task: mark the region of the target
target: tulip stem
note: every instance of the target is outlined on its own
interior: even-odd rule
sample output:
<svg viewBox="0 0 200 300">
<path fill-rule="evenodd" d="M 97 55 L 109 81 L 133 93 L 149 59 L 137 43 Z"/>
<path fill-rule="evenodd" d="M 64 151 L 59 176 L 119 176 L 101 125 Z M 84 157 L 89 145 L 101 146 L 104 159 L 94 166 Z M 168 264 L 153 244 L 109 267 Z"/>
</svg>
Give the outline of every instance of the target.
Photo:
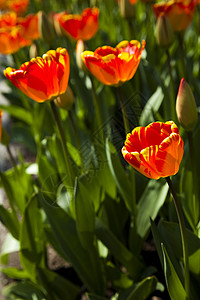
<svg viewBox="0 0 200 300">
<path fill-rule="evenodd" d="M 99 100 L 97 96 L 95 86 L 94 87 L 94 82 L 92 76 L 89 76 L 91 81 L 92 91 L 94 103 L 95 111 L 96 111 L 97 127 L 98 133 L 100 137 L 102 143 L 104 146 L 104 133 L 103 131 L 104 129 L 102 125 L 103 125 L 101 114 L 101 108 L 100 110 Z"/>
<path fill-rule="evenodd" d="M 188 246 L 186 234 L 186 229 L 183 215 L 182 210 L 175 191 L 171 180 L 170 177 L 166 177 L 166 180 L 169 186 L 170 191 L 173 197 L 174 203 L 176 210 L 178 218 L 180 228 L 181 236 L 183 251 L 183 259 L 185 270 L 185 290 L 188 298 L 189 298 L 190 292 L 190 285 L 189 266 L 189 265 Z"/>
<path fill-rule="evenodd" d="M 61 123 L 59 114 L 58 113 L 57 109 L 53 100 L 49 102 L 51 103 L 50 104 L 54 117 L 56 123 L 60 136 L 63 149 L 64 156 L 66 168 L 67 174 L 68 175 L 67 177 L 69 181 L 70 187 L 73 187 L 73 183 L 72 178 L 73 176 L 72 171 L 70 166 L 69 155 L 66 142 L 65 137 Z"/>
<path fill-rule="evenodd" d="M 195 153 L 193 140 L 192 131 L 188 131 L 187 133 L 188 137 L 189 147 L 191 163 L 192 172 L 192 176 L 193 192 L 193 206 L 194 212 L 199 212 L 198 192 L 197 172 L 196 168 Z M 198 222 L 198 217 L 197 218 L 196 216 L 195 221 Z"/>
<path fill-rule="evenodd" d="M 180 52 L 181 68 L 181 74 L 180 74 L 182 78 L 186 78 L 185 62 L 184 55 L 184 45 L 183 34 L 181 33 L 178 34 L 179 48 Z"/>
<path fill-rule="evenodd" d="M 16 170 L 17 166 L 14 158 L 9 145 L 6 146 L 6 147 L 10 160 L 12 165 L 15 170 Z"/>
<path fill-rule="evenodd" d="M 170 54 L 168 48 L 166 51 L 168 67 L 169 71 L 170 79 L 170 100 L 171 112 L 171 116 L 170 116 L 175 123 L 176 123 L 176 119 L 175 106 L 175 86 L 172 72 L 171 59 Z"/>
<path fill-rule="evenodd" d="M 127 114 L 126 107 L 122 91 L 121 87 L 119 85 L 118 89 L 120 102 L 123 118 L 124 124 L 126 134 L 128 134 L 130 132 L 130 128 Z"/>
<path fill-rule="evenodd" d="M 85 171 L 83 158 L 81 152 L 81 146 L 80 141 L 77 130 L 76 124 L 75 124 L 73 116 L 71 111 L 68 112 L 70 121 L 72 126 L 75 138 L 77 147 L 79 151 L 80 155 L 81 163 L 82 167 L 82 171 L 84 174 L 84 170 Z"/>
</svg>

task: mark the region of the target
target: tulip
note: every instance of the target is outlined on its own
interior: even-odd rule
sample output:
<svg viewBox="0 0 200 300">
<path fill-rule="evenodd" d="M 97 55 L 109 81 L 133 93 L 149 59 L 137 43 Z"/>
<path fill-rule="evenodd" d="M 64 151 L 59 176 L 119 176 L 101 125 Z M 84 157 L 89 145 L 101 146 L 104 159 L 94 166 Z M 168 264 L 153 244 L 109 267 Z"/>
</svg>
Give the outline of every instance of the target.
<svg viewBox="0 0 200 300">
<path fill-rule="evenodd" d="M 20 69 L 16 69 L 9 67 L 4 70 L 4 75 L 18 88 L 25 94 L 29 97 L 38 102 L 43 102 L 47 100 L 52 100 L 61 94 L 65 93 L 68 84 L 69 74 L 69 56 L 67 50 L 64 48 L 57 48 L 57 50 L 51 50 L 49 51 L 41 57 L 37 57 L 32 59 L 28 62 L 21 65 Z"/>
<path fill-rule="evenodd" d="M 193 18 L 194 13 L 196 4 L 196 0 L 190 0 L 188 3 L 188 0 L 182 0 L 184 1 L 176 0 L 169 0 L 171 1 L 160 2 L 156 4 L 153 5 L 154 12 L 156 16 L 157 17 L 161 15 L 165 15 L 169 20 L 171 24 L 174 31 L 182 31 L 187 29 L 191 22 Z"/>
<path fill-rule="evenodd" d="M 173 121 L 169 121 L 165 123 L 160 122 L 156 122 L 152 123 L 146 127 L 136 127 L 131 133 L 127 134 L 125 145 L 122 149 L 122 154 L 125 159 L 129 164 L 146 177 L 154 179 L 158 179 L 161 177 L 166 177 L 174 175 L 178 172 L 179 168 L 183 155 L 183 141 L 180 135 L 179 136 L 179 131 L 176 125 Z"/>
<path fill-rule="evenodd" d="M 84 51 L 82 54 L 82 59 L 86 66 L 95 77 L 101 82 L 106 85 L 113 85 L 117 86 L 131 79 L 134 75 L 137 69 L 140 62 L 141 56 L 145 46 L 145 41 L 142 41 L 142 45 L 136 40 L 129 41 L 131 42 L 125 41 L 120 42 L 115 48 L 109 46 L 105 46 L 97 48 L 94 52 L 90 51 Z"/>
<path fill-rule="evenodd" d="M 29 4 L 29 0 L 3 0 L 1 1 L 0 2 L 0 9 L 5 10 L 13 11 L 17 13 L 18 14 L 20 14 L 27 10 Z"/>
<path fill-rule="evenodd" d="M 92 8 L 86 8 L 80 15 L 76 14 L 74 15 L 66 13 L 68 12 L 57 14 L 55 16 L 55 21 L 59 22 L 63 32 L 68 36 L 73 39 L 76 40 L 82 39 L 83 40 L 88 40 L 92 38 L 96 33 L 98 29 L 98 22 L 99 10 L 96 6 Z"/>
<path fill-rule="evenodd" d="M 40 36 L 38 25 L 38 14 L 30 14 L 23 18 L 21 17 L 20 16 L 17 20 L 17 25 L 20 25 L 24 30 L 24 35 L 23 33 L 24 38 L 30 40 L 28 39 L 34 40 L 38 39 Z"/>
<path fill-rule="evenodd" d="M 5 54 L 3 55 L 12 54 L 16 52 L 21 48 L 25 46 L 27 46 L 31 44 L 31 41 L 24 38 L 23 35 L 24 32 L 22 28 L 23 27 L 17 26 L 13 27 L 0 28 L 0 53 Z"/>
<path fill-rule="evenodd" d="M 182 79 L 179 88 L 178 94 L 176 102 L 176 110 L 179 123 L 188 131 L 192 131 L 194 128 L 196 124 L 198 119 L 198 115 L 197 108 L 193 93 L 189 85 L 183 77 Z"/>
</svg>

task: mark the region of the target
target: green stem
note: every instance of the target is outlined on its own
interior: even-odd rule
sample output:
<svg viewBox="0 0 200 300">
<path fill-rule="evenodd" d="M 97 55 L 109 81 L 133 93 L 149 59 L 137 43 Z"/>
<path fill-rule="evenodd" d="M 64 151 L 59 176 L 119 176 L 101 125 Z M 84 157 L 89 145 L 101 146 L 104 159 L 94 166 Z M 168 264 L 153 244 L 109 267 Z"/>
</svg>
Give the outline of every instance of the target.
<svg viewBox="0 0 200 300">
<path fill-rule="evenodd" d="M 126 134 L 128 134 L 130 132 L 130 128 L 127 114 L 125 103 L 122 91 L 121 86 L 119 86 L 118 89 L 120 101 L 121 108 L 123 117 L 124 125 Z"/>
<path fill-rule="evenodd" d="M 170 79 L 170 100 L 171 112 L 171 116 L 170 116 L 175 123 L 176 123 L 176 119 L 175 106 L 175 86 L 173 77 L 172 73 L 171 60 L 170 54 L 168 48 L 166 51 L 168 67 L 169 71 Z"/>
<path fill-rule="evenodd" d="M 180 54 L 181 64 L 181 74 L 180 74 L 182 78 L 186 78 L 185 60 L 184 50 L 184 46 L 183 33 L 179 33 L 178 35 L 179 45 Z"/>
<path fill-rule="evenodd" d="M 73 180 L 72 182 L 73 174 L 70 165 L 68 149 L 67 148 L 65 137 L 61 123 L 59 115 L 57 109 L 53 100 L 49 102 L 53 113 L 56 124 L 57 125 L 60 136 L 63 149 L 64 156 L 66 168 L 67 173 L 70 186 L 71 187 L 73 187 Z"/>
<path fill-rule="evenodd" d="M 183 250 L 183 259 L 185 270 L 185 290 L 188 297 L 189 299 L 190 291 L 190 285 L 189 266 L 189 262 L 188 247 L 186 233 L 186 229 L 183 215 L 182 210 L 175 191 L 173 187 L 172 181 L 171 181 L 170 177 L 166 177 L 166 180 L 169 186 L 170 191 L 173 197 L 174 203 L 176 210 L 179 222 Z"/>
<path fill-rule="evenodd" d="M 91 81 L 92 91 L 94 103 L 94 105 L 96 113 L 97 124 L 97 128 L 99 132 L 98 132 L 102 143 L 104 144 L 104 139 L 103 124 L 102 120 L 100 107 L 99 103 L 98 99 L 99 100 L 97 96 L 96 91 L 94 84 L 94 82 L 92 76 L 89 76 Z"/>
<path fill-rule="evenodd" d="M 6 147 L 10 160 L 12 165 L 15 170 L 16 170 L 17 166 L 15 160 L 13 156 L 9 145 L 6 146 Z"/>
<path fill-rule="evenodd" d="M 197 212 L 196 218 L 195 216 L 196 226 L 198 222 L 199 213 L 198 215 L 199 209 L 198 192 L 197 171 L 196 167 L 195 154 L 195 150 L 193 140 L 192 131 L 188 131 L 187 133 L 188 137 L 189 147 L 191 163 L 192 172 L 192 176 L 193 192 L 193 205 L 194 213 Z"/>
<path fill-rule="evenodd" d="M 72 126 L 75 138 L 77 147 L 80 153 L 80 156 L 82 168 L 82 169 L 83 174 L 85 170 L 83 158 L 81 152 L 81 145 L 80 140 L 79 138 L 77 129 L 74 121 L 73 116 L 71 111 L 68 112 L 70 121 Z"/>
</svg>

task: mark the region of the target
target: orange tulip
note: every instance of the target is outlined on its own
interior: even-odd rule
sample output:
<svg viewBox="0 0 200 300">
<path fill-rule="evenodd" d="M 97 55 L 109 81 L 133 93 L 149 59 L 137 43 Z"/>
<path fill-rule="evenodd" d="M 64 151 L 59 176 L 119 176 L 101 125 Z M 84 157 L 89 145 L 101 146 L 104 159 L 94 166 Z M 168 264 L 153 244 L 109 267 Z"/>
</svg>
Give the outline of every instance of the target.
<svg viewBox="0 0 200 300">
<path fill-rule="evenodd" d="M 0 109 L 0 141 L 1 139 L 1 120 L 3 113 Z"/>
<path fill-rule="evenodd" d="M 155 179 L 159 179 L 161 177 L 166 177 L 174 175 L 178 172 L 179 168 L 183 155 L 183 141 L 179 134 L 179 131 L 176 125 L 173 121 L 169 121 L 165 123 L 160 122 L 156 122 L 152 123 L 146 127 L 136 127 L 132 132 L 128 134 L 126 138 L 125 145 L 122 149 L 123 156 L 128 163 L 138 171 L 145 176 L 149 178 Z"/>
<path fill-rule="evenodd" d="M 3 28 L 15 26 L 17 21 L 17 16 L 15 12 L 10 12 L 8 13 L 7 13 L 0 15 L 0 28 Z"/>
<path fill-rule="evenodd" d="M 17 19 L 17 25 L 19 25 L 23 27 L 24 31 L 24 38 L 34 40 L 39 38 L 40 37 L 38 25 L 38 14 L 30 14 L 23 18 L 22 17 Z"/>
<path fill-rule="evenodd" d="M 57 21 L 60 25 L 63 30 L 63 32 L 71 38 L 75 40 L 79 40 L 80 39 L 84 40 L 88 40 L 92 38 L 96 33 L 98 29 L 98 22 L 99 10 L 96 6 L 92 8 L 86 8 L 80 15 L 76 14 L 72 15 L 73 14 L 68 14 L 67 12 L 58 14 L 55 15 L 55 21 Z"/>
<path fill-rule="evenodd" d="M 17 51 L 21 48 L 25 46 L 27 46 L 31 44 L 31 41 L 24 38 L 23 35 L 24 32 L 22 28 L 18 26 L 16 26 L 14 27 L 1 28 L 0 31 L 0 53 L 5 54 L 3 55 L 15 53 Z"/>
<path fill-rule="evenodd" d="M 137 1 L 138 0 L 129 0 L 130 3 L 134 5 Z"/>
<path fill-rule="evenodd" d="M 29 97 L 38 102 L 43 102 L 47 100 L 52 100 L 61 94 L 65 93 L 68 84 L 69 74 L 69 56 L 67 50 L 64 48 L 57 48 L 57 50 L 51 50 L 49 51 L 41 57 L 32 58 L 30 62 L 27 62 L 21 65 L 20 69 L 14 69 L 9 67 L 4 70 L 4 75 L 18 88 L 25 94 Z"/>
<path fill-rule="evenodd" d="M 105 46 L 97 48 L 95 52 L 87 51 L 82 52 L 82 58 L 86 66 L 95 77 L 101 82 L 106 85 L 119 85 L 131 79 L 134 75 L 138 67 L 141 57 L 142 52 L 145 46 L 145 41 L 142 41 L 142 45 L 140 49 L 140 43 L 135 40 L 129 41 L 131 42 L 125 41 L 120 42 L 115 48 L 109 46 Z"/>
<path fill-rule="evenodd" d="M 196 4 L 196 0 L 189 0 L 191 1 L 185 0 L 171 0 L 167 2 L 161 2 L 157 4 L 154 4 L 153 8 L 156 16 L 157 17 L 163 14 L 166 15 L 170 22 L 174 31 L 181 31 L 186 30 L 192 21 L 195 9 Z"/>
<path fill-rule="evenodd" d="M 29 0 L 0 0 L 0 9 L 4 10 L 8 10 L 16 12 L 18 14 L 22 13 L 22 12 L 26 11 L 29 4 Z"/>
</svg>

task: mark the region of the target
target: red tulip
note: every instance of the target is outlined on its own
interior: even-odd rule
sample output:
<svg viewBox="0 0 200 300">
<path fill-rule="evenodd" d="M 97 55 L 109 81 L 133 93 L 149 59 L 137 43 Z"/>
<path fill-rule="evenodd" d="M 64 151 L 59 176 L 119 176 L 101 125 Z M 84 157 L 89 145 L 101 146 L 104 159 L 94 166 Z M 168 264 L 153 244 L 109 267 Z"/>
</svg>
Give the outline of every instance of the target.
<svg viewBox="0 0 200 300">
<path fill-rule="evenodd" d="M 183 155 L 183 141 L 180 135 L 179 136 L 179 131 L 176 125 L 173 121 L 170 121 L 165 123 L 160 122 L 156 122 L 152 123 L 146 127 L 136 127 L 132 132 L 128 134 L 126 138 L 125 145 L 122 149 L 122 154 L 126 161 L 138 171 L 145 176 L 149 178 L 158 179 L 161 177 L 166 177 L 174 175 L 178 172 L 179 168 Z"/>
</svg>

